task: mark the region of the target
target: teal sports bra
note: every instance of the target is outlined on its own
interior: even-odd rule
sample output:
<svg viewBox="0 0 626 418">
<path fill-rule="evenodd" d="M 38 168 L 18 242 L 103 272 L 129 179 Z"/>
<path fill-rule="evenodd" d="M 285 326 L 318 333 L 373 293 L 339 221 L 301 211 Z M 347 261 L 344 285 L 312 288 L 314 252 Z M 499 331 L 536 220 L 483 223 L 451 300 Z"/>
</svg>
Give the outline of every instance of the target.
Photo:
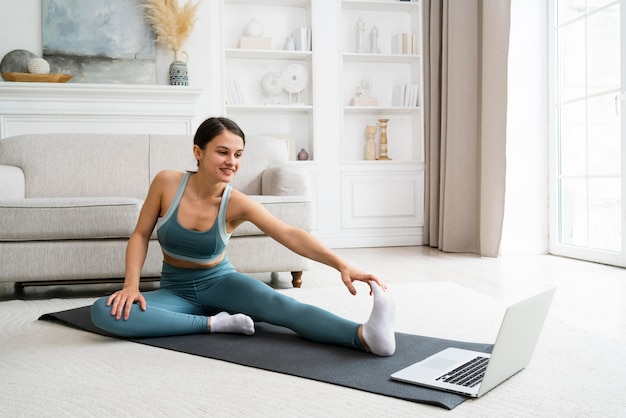
<svg viewBox="0 0 626 418">
<path fill-rule="evenodd" d="M 181 226 L 177 218 L 180 201 L 191 173 L 187 171 L 183 176 L 174 198 L 164 216 L 158 219 L 156 224 L 158 240 L 164 253 L 174 258 L 202 264 L 206 264 L 216 261 L 224 251 L 231 235 L 226 232 L 226 210 L 232 189 L 230 185 L 226 183 L 216 221 L 208 231 L 194 231 Z"/>
</svg>

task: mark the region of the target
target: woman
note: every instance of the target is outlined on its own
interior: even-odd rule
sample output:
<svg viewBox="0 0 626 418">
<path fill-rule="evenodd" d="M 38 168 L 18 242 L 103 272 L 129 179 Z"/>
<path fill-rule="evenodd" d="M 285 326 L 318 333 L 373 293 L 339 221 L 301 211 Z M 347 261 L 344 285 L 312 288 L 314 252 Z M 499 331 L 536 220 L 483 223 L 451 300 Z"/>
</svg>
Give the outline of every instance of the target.
<svg viewBox="0 0 626 418">
<path fill-rule="evenodd" d="M 134 231 L 129 239 L 126 255 L 126 275 L 123 288 L 110 296 L 98 299 L 91 308 L 92 320 L 96 326 L 115 335 L 127 337 L 139 337 L 226 332 L 250 335 L 254 333 L 254 321 L 260 321 L 290 328 L 302 337 L 313 341 L 351 347 L 383 356 L 391 356 L 395 350 L 395 337 L 393 329 L 394 306 L 383 291 L 387 288 L 378 278 L 354 269 L 306 231 L 291 226 L 274 217 L 261 205 L 229 185 L 239 168 L 245 145 L 245 136 L 237 124 L 226 118 L 210 118 L 201 124 L 195 135 L 193 151 L 198 163 L 197 172 L 161 171 L 153 180 Z M 253 223 L 266 234 L 296 253 L 335 268 L 351 293 L 356 294 L 353 281 L 367 282 L 374 297 L 374 307 L 366 324 L 358 324 L 311 305 L 303 304 L 274 290 L 261 281 L 237 272 L 226 257 L 225 248 L 231 233 L 246 220 Z M 150 236 L 155 226 L 164 257 L 160 289 L 143 293 L 139 291 L 140 274 L 146 255 Z"/>
</svg>

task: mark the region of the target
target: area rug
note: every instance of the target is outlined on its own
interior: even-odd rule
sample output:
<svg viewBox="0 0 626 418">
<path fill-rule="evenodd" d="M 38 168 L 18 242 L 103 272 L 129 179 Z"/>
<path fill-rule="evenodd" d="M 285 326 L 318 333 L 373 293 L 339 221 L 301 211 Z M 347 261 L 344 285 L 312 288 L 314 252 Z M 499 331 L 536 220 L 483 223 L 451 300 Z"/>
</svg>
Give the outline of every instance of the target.
<svg viewBox="0 0 626 418">
<path fill-rule="evenodd" d="M 93 303 L 96 297 L 47 298 L 40 300 L 9 300 L 0 302 L 0 415 L 14 417 L 37 416 L 129 416 L 138 417 L 171 416 L 182 417 L 209 416 L 217 418 L 327 416 L 347 418 L 410 417 L 421 416 L 451 418 L 553 417 L 598 418 L 623 416 L 626 394 L 620 382 L 626 382 L 626 368 L 618 366 L 626 363 L 626 329 L 624 325 L 614 334 L 599 321 L 584 322 L 563 313 L 562 307 L 582 300 L 562 288 L 557 293 L 534 355 L 528 367 L 480 398 L 466 400 L 452 410 L 313 380 L 131 342 L 84 331 L 52 321 L 36 320 L 42 315 L 81 307 Z M 420 283 L 394 283 L 387 289 L 396 303 L 396 332 L 454 340 L 494 342 L 506 305 L 542 289 L 520 284 L 517 290 L 494 297 L 451 282 L 433 281 Z M 314 304 L 357 322 L 367 320 L 373 301 L 362 286 L 354 297 L 343 286 L 279 290 L 305 303 Z M 594 293 L 599 278 L 595 277 L 582 291 Z M 597 318 L 604 318 L 605 314 L 596 296 Z M 267 357 L 282 357 L 288 349 L 279 349 Z M 623 311 L 611 311 L 625 325 Z M 620 293 L 615 292 L 614 298 L 619 301 Z"/>
<path fill-rule="evenodd" d="M 255 336 L 250 337 L 234 334 L 191 335 L 187 336 L 127 339 L 134 342 L 151 346 L 261 369 L 324 382 L 414 402 L 429 404 L 452 410 L 468 398 L 462 396 L 398 382 L 389 379 L 391 374 L 446 347 L 455 347 L 487 352 L 491 351 L 492 345 L 484 343 L 472 343 L 396 332 L 397 350 L 394 356 L 384 358 L 346 348 L 314 343 L 302 339 L 290 330 L 264 323 L 257 323 Z M 57 320 L 64 324 L 101 335 L 108 335 L 95 327 L 90 319 L 89 306 L 42 315 L 40 320 Z"/>
</svg>

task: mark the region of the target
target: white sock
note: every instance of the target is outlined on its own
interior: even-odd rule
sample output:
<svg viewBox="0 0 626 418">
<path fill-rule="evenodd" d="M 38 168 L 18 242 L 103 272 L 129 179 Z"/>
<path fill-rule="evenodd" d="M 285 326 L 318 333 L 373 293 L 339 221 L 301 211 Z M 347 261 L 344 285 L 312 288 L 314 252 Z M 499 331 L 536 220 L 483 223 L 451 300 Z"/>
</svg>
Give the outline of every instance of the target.
<svg viewBox="0 0 626 418">
<path fill-rule="evenodd" d="M 231 315 L 226 312 L 222 312 L 210 317 L 210 333 L 238 333 L 247 335 L 251 335 L 255 333 L 254 323 L 250 317 L 240 313 Z"/>
<path fill-rule="evenodd" d="M 395 315 L 395 306 L 393 302 L 381 288 L 374 282 L 370 282 L 372 288 L 374 301 L 372 311 L 368 320 L 362 327 L 362 337 L 372 353 L 381 356 L 390 356 L 394 354 L 396 346 L 394 328 L 393 330 Z"/>
</svg>

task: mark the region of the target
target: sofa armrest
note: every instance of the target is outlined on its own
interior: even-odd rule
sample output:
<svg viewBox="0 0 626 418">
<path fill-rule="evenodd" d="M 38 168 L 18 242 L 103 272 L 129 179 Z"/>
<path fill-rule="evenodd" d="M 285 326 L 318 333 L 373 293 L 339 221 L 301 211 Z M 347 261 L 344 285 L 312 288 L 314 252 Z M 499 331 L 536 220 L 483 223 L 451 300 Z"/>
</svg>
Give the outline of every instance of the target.
<svg viewBox="0 0 626 418">
<path fill-rule="evenodd" d="M 0 165 L 0 199 L 25 199 L 25 179 L 23 171 L 18 167 L 6 165 Z"/>
<path fill-rule="evenodd" d="M 302 196 L 311 197 L 312 195 L 308 172 L 303 169 L 289 165 L 277 165 L 266 168 L 263 172 L 262 177 L 261 191 L 262 195 L 285 196 Z"/>
</svg>

